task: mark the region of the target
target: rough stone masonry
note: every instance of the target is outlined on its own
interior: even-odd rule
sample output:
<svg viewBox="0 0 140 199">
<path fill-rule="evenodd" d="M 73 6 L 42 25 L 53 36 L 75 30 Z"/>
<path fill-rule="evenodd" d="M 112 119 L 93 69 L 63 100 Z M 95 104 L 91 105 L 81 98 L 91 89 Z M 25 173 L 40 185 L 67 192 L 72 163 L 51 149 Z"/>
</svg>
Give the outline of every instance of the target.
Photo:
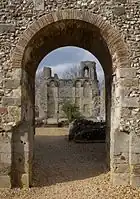
<svg viewBox="0 0 140 199">
<path fill-rule="evenodd" d="M 82 63 L 81 61 L 79 68 L 74 72 L 78 72 L 75 78 L 74 74 L 70 74 L 74 77 L 64 78 L 66 79 L 59 78 L 57 74 L 52 75 L 52 70 L 48 67 L 44 67 L 42 77 L 37 89 L 36 90 L 35 102 L 37 107 L 38 107 L 38 117 L 46 119 L 48 124 L 56 124 L 59 122 L 67 120 L 66 116 L 63 111 L 62 108 L 63 104 L 69 101 L 74 104 L 76 105 L 82 116 L 84 116 L 84 117 L 95 121 L 99 120 L 100 116 L 100 95 L 99 84 L 97 79 L 96 68 L 96 64 L 95 62 L 87 61 L 83 61 Z"/>
<path fill-rule="evenodd" d="M 29 187 L 32 183 L 32 167 L 34 134 L 34 120 L 35 90 L 34 85 L 35 73 L 39 63 L 46 54 L 59 47 L 66 46 L 77 46 L 86 49 L 95 55 L 100 62 L 105 72 L 106 98 L 106 111 L 107 131 L 108 135 L 106 141 L 107 159 L 111 172 L 111 182 L 115 185 L 125 185 L 140 186 L 140 17 L 140 0 L 89 0 L 58 0 L 1 0 L 0 3 L 0 187 L 11 187 L 24 186 Z"/>
</svg>

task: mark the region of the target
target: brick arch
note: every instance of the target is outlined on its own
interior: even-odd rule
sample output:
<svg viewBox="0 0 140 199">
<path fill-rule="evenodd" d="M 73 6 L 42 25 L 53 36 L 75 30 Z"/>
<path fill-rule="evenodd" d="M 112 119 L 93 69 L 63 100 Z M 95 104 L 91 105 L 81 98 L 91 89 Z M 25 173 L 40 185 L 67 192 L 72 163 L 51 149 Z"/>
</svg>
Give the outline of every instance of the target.
<svg viewBox="0 0 140 199">
<path fill-rule="evenodd" d="M 20 123 L 23 124 L 22 118 L 25 118 L 23 125 L 27 127 L 26 131 L 30 136 L 30 140 L 27 140 L 27 144 L 29 142 L 30 149 L 32 149 L 27 152 L 29 159 L 24 161 L 29 165 L 26 175 L 27 181 L 29 181 L 29 185 L 31 182 L 31 170 L 32 164 L 33 150 L 32 144 L 33 142 L 33 132 L 34 128 L 33 127 L 34 113 L 33 109 L 34 101 L 34 92 L 33 88 L 34 78 L 28 70 L 24 70 L 24 56 L 30 57 L 32 50 L 32 46 L 28 45 L 37 34 L 39 32 L 46 27 L 50 26 L 56 22 L 64 21 L 69 20 L 76 20 L 79 22 L 84 22 L 92 25 L 98 28 L 100 34 L 103 38 L 105 42 L 105 48 L 107 45 L 107 51 L 102 50 L 107 54 L 109 54 L 109 58 L 114 59 L 117 64 L 110 65 L 114 70 L 114 72 L 117 67 L 118 69 L 123 68 L 127 69 L 130 65 L 129 64 L 129 59 L 127 47 L 120 34 L 119 31 L 114 28 L 106 21 L 102 19 L 102 17 L 84 10 L 81 11 L 77 10 L 61 10 L 43 16 L 33 23 L 23 34 L 19 40 L 17 45 L 13 54 L 12 61 L 13 68 L 21 68 L 24 78 L 22 78 L 21 95 L 21 113 Z M 121 96 L 118 97 L 118 106 L 114 107 L 113 111 L 113 117 L 111 114 L 111 106 L 112 100 L 111 95 L 112 77 L 112 73 L 106 75 L 107 95 L 106 100 L 107 102 L 106 115 L 108 115 L 108 134 L 113 135 L 111 138 L 112 145 L 110 145 L 110 137 L 107 144 L 108 151 L 108 155 L 111 147 L 113 152 L 119 143 L 119 137 L 117 140 L 117 136 L 113 139 L 115 131 L 120 131 L 121 113 L 122 105 L 121 100 Z M 114 172 L 114 165 L 118 166 L 115 161 L 116 156 L 113 153 L 112 157 L 112 161 L 110 161 L 111 171 Z M 117 122 L 114 122 L 112 129 L 111 123 L 111 119 L 115 120 L 115 116 L 117 116 Z M 27 69 L 31 65 L 27 63 Z M 23 129 L 18 130 L 16 131 L 22 131 Z M 15 174 L 13 174 L 14 178 L 16 177 Z M 39 44 L 42 41 L 38 41 Z M 108 59 L 105 56 L 104 59 Z"/>
<path fill-rule="evenodd" d="M 22 67 L 22 63 L 25 51 L 28 44 L 30 40 L 34 37 L 36 33 L 48 25 L 58 21 L 71 19 L 83 21 L 92 24 L 100 29 L 100 32 L 108 47 L 111 55 L 112 55 L 112 59 L 114 56 L 117 60 L 118 67 L 129 67 L 129 61 L 128 50 L 126 45 L 121 36 L 121 35 L 118 30 L 110 25 L 109 22 L 105 21 L 100 15 L 94 14 L 86 10 L 81 10 L 81 11 L 74 9 L 76 10 L 71 10 L 67 9 L 69 10 L 61 10 L 47 14 L 41 17 L 27 28 L 19 40 L 14 51 L 12 59 L 12 63 L 13 67 Z M 30 51 L 30 49 L 27 50 Z M 30 54 L 30 52 L 27 53 Z"/>
</svg>

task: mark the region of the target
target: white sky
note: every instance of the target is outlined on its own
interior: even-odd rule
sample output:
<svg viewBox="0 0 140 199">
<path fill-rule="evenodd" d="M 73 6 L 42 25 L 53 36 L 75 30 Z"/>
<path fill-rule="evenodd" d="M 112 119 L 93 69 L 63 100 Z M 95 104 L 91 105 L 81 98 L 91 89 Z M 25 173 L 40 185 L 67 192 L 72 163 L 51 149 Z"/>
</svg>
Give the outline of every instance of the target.
<svg viewBox="0 0 140 199">
<path fill-rule="evenodd" d="M 97 75 L 99 82 L 103 82 L 102 81 L 104 78 L 104 73 L 102 67 L 99 62 L 94 55 L 93 55 L 88 51 L 85 50 L 81 48 L 68 46 L 69 47 L 65 47 L 59 48 L 53 51 L 46 56 L 44 58 L 40 63 L 37 72 L 43 69 L 43 67 L 48 66 L 52 68 L 53 73 L 57 73 L 60 78 L 63 72 L 68 70 L 68 67 L 73 67 L 73 65 L 77 65 L 78 64 L 82 61 L 95 61 L 96 63 L 96 67 Z"/>
</svg>

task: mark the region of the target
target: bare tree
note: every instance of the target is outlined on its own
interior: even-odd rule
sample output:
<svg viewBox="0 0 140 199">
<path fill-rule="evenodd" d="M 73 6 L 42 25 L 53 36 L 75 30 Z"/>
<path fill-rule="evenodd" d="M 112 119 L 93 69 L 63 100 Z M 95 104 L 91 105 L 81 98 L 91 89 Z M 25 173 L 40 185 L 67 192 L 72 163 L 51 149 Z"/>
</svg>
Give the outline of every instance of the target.
<svg viewBox="0 0 140 199">
<path fill-rule="evenodd" d="M 65 79 L 74 79 L 78 77 L 79 77 L 80 73 L 80 65 L 76 64 L 78 65 L 74 64 L 73 66 L 69 68 L 65 71 L 64 72 L 62 75 L 62 78 Z"/>
</svg>

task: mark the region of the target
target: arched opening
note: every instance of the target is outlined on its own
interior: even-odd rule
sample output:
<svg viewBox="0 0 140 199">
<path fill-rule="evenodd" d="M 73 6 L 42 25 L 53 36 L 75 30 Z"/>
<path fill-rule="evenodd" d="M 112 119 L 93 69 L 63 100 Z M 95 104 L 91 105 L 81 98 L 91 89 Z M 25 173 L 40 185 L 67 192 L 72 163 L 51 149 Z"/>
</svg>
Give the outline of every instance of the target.
<svg viewBox="0 0 140 199">
<path fill-rule="evenodd" d="M 90 68 L 86 67 L 84 69 L 84 77 L 89 77 L 89 69 Z"/>
<path fill-rule="evenodd" d="M 30 29 L 26 31 L 24 35 L 19 42 L 15 54 L 20 54 L 17 59 L 13 58 L 13 63 L 15 63 L 15 67 L 21 65 L 22 70 L 21 87 L 21 121 L 23 126 L 24 124 L 25 129 L 22 128 L 23 134 L 27 133 L 28 135 L 27 145 L 29 145 L 29 150 L 25 152 L 25 162 L 29 162 L 28 166 L 26 167 L 26 171 L 16 171 L 20 173 L 18 175 L 18 179 L 15 179 L 15 175 L 13 173 L 13 180 L 18 186 L 22 180 L 22 176 L 24 173 L 29 180 L 29 184 L 31 184 L 32 159 L 33 155 L 33 144 L 35 127 L 34 123 L 35 113 L 34 109 L 35 101 L 35 75 L 38 65 L 44 56 L 53 50 L 60 47 L 69 46 L 75 46 L 83 48 L 94 54 L 101 64 L 103 68 L 105 76 L 106 96 L 106 110 L 107 132 L 107 136 L 108 166 L 110 163 L 110 136 L 118 126 L 120 122 L 120 109 L 116 110 L 116 106 L 112 107 L 113 101 L 112 94 L 111 96 L 112 81 L 115 81 L 112 76 L 116 68 L 115 64 L 117 61 L 117 67 L 125 66 L 127 61 L 127 51 L 123 42 L 121 38 L 117 32 L 106 23 L 96 16 L 95 17 L 88 17 L 91 16 L 86 13 L 82 15 L 77 13 L 77 18 L 70 12 L 70 16 L 67 12 L 66 17 L 62 14 L 54 15 L 49 15 L 41 18 L 39 22 L 35 22 Z M 111 111 L 113 116 L 117 111 L 118 122 L 113 123 L 114 117 L 113 119 L 111 115 Z M 113 64 L 112 61 L 114 54 L 116 58 Z M 114 148 L 114 142 L 111 137 L 112 147 Z M 111 158 L 114 162 L 114 153 Z M 18 163 L 12 164 L 16 167 Z M 47 24 L 46 20 L 50 22 Z M 13 161 L 15 158 L 13 156 Z M 22 163 L 22 167 L 24 166 Z"/>
<path fill-rule="evenodd" d="M 90 138 L 87 132 L 87 128 L 82 127 L 82 131 L 85 129 L 87 136 L 85 141 L 85 135 L 81 141 L 83 143 L 78 143 L 78 140 L 69 141 L 70 136 L 68 127 L 70 123 L 68 119 L 70 117 L 63 110 L 63 106 L 73 105 L 80 115 L 74 116 L 78 119 L 81 115 L 90 124 L 91 121 L 101 123 L 100 112 L 100 97 L 99 92 L 100 86 L 97 84 L 101 84 L 104 80 L 104 75 L 102 67 L 97 59 L 89 52 L 80 48 L 72 46 L 64 47 L 56 49 L 45 56 L 39 65 L 36 74 L 37 89 L 36 92 L 36 102 L 41 110 L 40 115 L 36 120 L 38 124 L 36 127 L 33 172 L 33 186 L 40 186 L 53 184 L 90 178 L 105 172 L 107 172 L 105 158 L 105 145 L 104 140 L 99 140 L 99 137 L 94 138 Z M 90 75 L 85 77 L 84 71 L 87 67 Z M 39 157 L 42 157 L 43 163 L 39 162 Z M 42 114 L 42 109 L 45 112 Z M 46 90 L 43 90 L 45 86 Z M 35 172 L 39 170 L 41 172 Z M 46 175 L 44 179 L 44 174 Z M 103 139 L 105 139 L 103 135 Z"/>
</svg>

